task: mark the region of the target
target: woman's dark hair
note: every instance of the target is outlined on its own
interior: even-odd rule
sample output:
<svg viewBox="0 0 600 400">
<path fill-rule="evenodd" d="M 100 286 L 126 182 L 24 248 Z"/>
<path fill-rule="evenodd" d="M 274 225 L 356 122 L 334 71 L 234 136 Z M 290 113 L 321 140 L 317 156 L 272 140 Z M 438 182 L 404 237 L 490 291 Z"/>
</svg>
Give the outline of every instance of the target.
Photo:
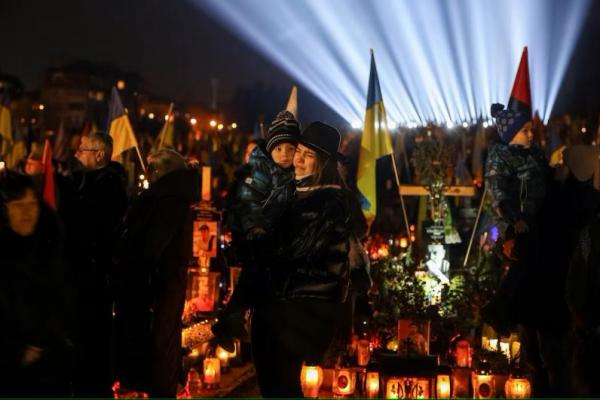
<svg viewBox="0 0 600 400">
<path fill-rule="evenodd" d="M 31 189 L 38 198 L 32 179 L 26 175 L 7 170 L 0 171 L 0 227 L 3 227 L 7 225 L 7 217 L 6 204 L 12 201 L 22 199 L 25 195 L 28 189 Z"/>
<path fill-rule="evenodd" d="M 315 170 L 313 174 L 312 181 L 312 185 L 339 185 L 345 188 L 346 186 L 344 181 L 338 169 L 338 161 L 330 157 L 319 151 L 315 151 L 316 156 L 315 161 Z"/>
<path fill-rule="evenodd" d="M 0 175 L 0 202 L 3 206 L 8 202 L 20 199 L 24 197 L 27 190 L 30 189 L 35 192 L 35 187 L 33 181 L 29 176 L 10 171 L 5 171 L 3 175 Z"/>
</svg>

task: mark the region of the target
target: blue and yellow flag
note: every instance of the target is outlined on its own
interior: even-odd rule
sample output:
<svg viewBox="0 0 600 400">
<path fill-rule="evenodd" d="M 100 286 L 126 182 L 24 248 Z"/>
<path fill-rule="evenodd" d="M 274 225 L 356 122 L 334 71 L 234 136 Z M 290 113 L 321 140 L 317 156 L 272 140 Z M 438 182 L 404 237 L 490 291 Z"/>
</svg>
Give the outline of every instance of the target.
<svg viewBox="0 0 600 400">
<path fill-rule="evenodd" d="M 559 166 L 563 164 L 563 153 L 565 146 L 559 134 L 557 127 L 549 127 L 549 137 L 547 143 L 547 150 L 548 160 L 550 167 L 555 167 Z"/>
<path fill-rule="evenodd" d="M 1 138 L 0 156 L 6 156 L 8 153 L 13 140 L 12 121 L 11 114 L 6 95 L 5 95 L 0 104 L 0 134 Z"/>
<path fill-rule="evenodd" d="M 375 219 L 377 210 L 376 189 L 376 160 L 384 156 L 393 154 L 393 150 L 391 138 L 387 126 L 387 121 L 378 77 L 373 53 L 371 50 L 371 64 L 367 100 L 367 104 L 357 170 L 357 184 L 360 194 L 360 201 L 363 212 L 369 224 Z"/>
<path fill-rule="evenodd" d="M 134 148 L 138 148 L 138 144 L 126 112 L 116 88 L 113 86 L 109 105 L 108 128 L 108 133 L 113 139 L 113 150 L 112 159 L 115 160 L 125 151 Z"/>
</svg>

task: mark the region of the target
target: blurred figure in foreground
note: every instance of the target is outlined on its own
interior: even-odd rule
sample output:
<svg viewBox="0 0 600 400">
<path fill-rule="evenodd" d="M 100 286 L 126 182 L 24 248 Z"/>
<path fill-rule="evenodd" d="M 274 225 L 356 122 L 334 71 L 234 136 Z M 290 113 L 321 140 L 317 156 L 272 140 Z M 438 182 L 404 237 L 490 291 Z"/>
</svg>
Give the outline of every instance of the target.
<svg viewBox="0 0 600 400">
<path fill-rule="evenodd" d="M 69 313 L 66 280 L 65 262 L 62 256 L 62 233 L 56 216 L 38 197 L 30 177 L 3 170 L 4 176 L 0 178 L 0 258 L 3 271 L 0 283 L 0 364 L 0 397 L 66 397 L 71 395 L 70 378 L 72 344 L 67 333 L 65 317 Z"/>
</svg>

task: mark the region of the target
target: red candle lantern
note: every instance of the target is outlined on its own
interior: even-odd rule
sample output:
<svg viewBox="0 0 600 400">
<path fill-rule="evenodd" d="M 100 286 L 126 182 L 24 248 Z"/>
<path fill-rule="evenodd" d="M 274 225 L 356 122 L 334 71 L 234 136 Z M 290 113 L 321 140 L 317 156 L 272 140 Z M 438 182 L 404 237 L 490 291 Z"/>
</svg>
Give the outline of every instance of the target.
<svg viewBox="0 0 600 400">
<path fill-rule="evenodd" d="M 367 366 L 370 360 L 371 351 L 370 347 L 370 343 L 368 339 L 360 339 L 358 341 L 356 350 L 357 364 L 359 366 Z"/>
<path fill-rule="evenodd" d="M 456 335 L 451 341 L 451 353 L 454 359 L 456 367 L 466 368 L 470 368 L 472 363 L 472 349 L 469 340 L 461 335 Z"/>
<path fill-rule="evenodd" d="M 205 357 L 203 364 L 204 384 L 208 388 L 216 386 L 220 383 L 220 372 L 221 374 L 220 366 L 220 362 L 219 358 L 213 357 Z"/>
<path fill-rule="evenodd" d="M 531 384 L 529 380 L 519 372 L 521 371 L 517 369 L 518 370 L 513 371 L 508 379 L 505 384 L 505 394 L 506 398 L 520 399 L 529 398 L 531 397 Z"/>
<path fill-rule="evenodd" d="M 371 371 L 367 372 L 365 382 L 365 393 L 367 398 L 379 398 L 380 384 L 380 377 L 378 371 Z"/>
<path fill-rule="evenodd" d="M 334 372 L 333 381 L 333 385 L 332 389 L 334 394 L 340 396 L 349 396 L 354 394 L 356 383 L 356 372 L 348 368 L 337 368 Z"/>
<path fill-rule="evenodd" d="M 323 381 L 323 373 L 322 369 L 318 366 L 308 366 L 306 365 L 302 367 L 301 374 L 301 384 L 304 396 L 310 398 L 317 398 L 319 393 L 320 388 Z"/>
<path fill-rule="evenodd" d="M 425 378 L 407 377 L 392 377 L 387 380 L 386 387 L 386 394 L 385 398 L 390 399 L 415 398 L 430 398 L 431 391 L 430 380 Z"/>
<path fill-rule="evenodd" d="M 440 366 L 438 372 L 436 379 L 436 394 L 438 399 L 447 399 L 451 398 L 451 376 L 452 370 L 448 367 L 444 367 Z"/>
</svg>

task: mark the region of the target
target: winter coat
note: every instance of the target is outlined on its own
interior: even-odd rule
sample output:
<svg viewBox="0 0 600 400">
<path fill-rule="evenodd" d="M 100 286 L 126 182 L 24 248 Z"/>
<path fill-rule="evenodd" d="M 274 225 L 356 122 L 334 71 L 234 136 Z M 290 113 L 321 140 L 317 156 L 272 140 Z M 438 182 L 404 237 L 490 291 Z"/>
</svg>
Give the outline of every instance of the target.
<svg viewBox="0 0 600 400">
<path fill-rule="evenodd" d="M 114 268 L 112 260 L 118 237 L 118 231 L 127 208 L 127 198 L 124 182 L 124 171 L 118 163 L 111 162 L 105 167 L 97 170 L 75 172 L 71 179 L 60 181 L 61 197 L 59 212 L 65 223 L 67 254 L 71 262 L 78 306 L 80 315 L 92 315 L 92 319 L 98 319 L 97 310 L 105 310 L 105 304 L 112 302 L 109 293 L 110 276 Z M 81 328 L 87 331 L 85 335 L 94 335 L 86 327 Z"/>
<path fill-rule="evenodd" d="M 261 228 L 267 232 L 272 232 L 275 222 L 282 213 L 293 196 L 294 190 L 293 180 L 294 174 L 291 168 L 285 169 L 281 167 L 272 160 L 263 147 L 259 145 L 252 152 L 248 164 L 243 167 L 237 177 L 235 193 L 230 212 L 232 220 L 231 228 L 234 233 L 244 236 L 254 228 Z"/>
<path fill-rule="evenodd" d="M 0 263 L 3 267 L 0 284 L 0 395 L 28 396 L 67 396 L 69 392 L 55 392 L 62 383 L 68 382 L 69 364 L 69 355 L 72 349 L 67 327 L 67 316 L 70 311 L 70 303 L 66 265 L 63 255 L 63 235 L 55 214 L 45 205 L 41 203 L 39 220 L 33 234 L 26 237 L 18 235 L 10 229 L 5 221 L 0 221 Z M 20 365 L 26 346 L 34 346 L 43 350 L 39 361 L 27 368 Z"/>
<path fill-rule="evenodd" d="M 151 185 L 150 189 L 142 193 L 127 214 L 118 264 L 118 289 L 116 303 L 117 355 L 117 373 L 123 387 L 147 392 L 151 395 L 163 397 L 174 396 L 181 371 L 181 317 L 184 305 L 186 289 L 187 267 L 192 255 L 192 205 L 199 198 L 198 175 L 197 170 L 179 170 L 167 174 Z"/>
<path fill-rule="evenodd" d="M 575 252 L 571 261 L 566 283 L 566 294 L 567 302 L 572 313 L 579 318 L 590 328 L 598 328 L 600 325 L 600 312 L 597 305 L 600 304 L 600 217 L 598 214 L 586 228 L 582 230 Z"/>
<path fill-rule="evenodd" d="M 535 218 L 540 212 L 542 202 L 546 194 L 547 167 L 543 154 L 540 150 L 534 147 L 527 149 L 517 145 L 509 145 L 499 142 L 490 148 L 486 165 L 486 180 L 494 207 L 499 213 L 502 220 L 509 225 L 520 219 L 528 221 Z"/>
<path fill-rule="evenodd" d="M 549 181 L 547 196 L 541 220 L 541 241 L 543 248 L 540 258 L 541 262 L 536 264 L 539 269 L 532 274 L 531 289 L 534 295 L 529 305 L 536 314 L 539 325 L 557 330 L 566 330 L 569 326 L 570 318 L 565 297 L 565 284 L 570 262 L 578 242 L 581 231 L 593 218 L 598 207 L 599 199 L 599 193 L 593 187 L 591 181 L 580 181 L 572 174 L 563 182 L 553 179 Z"/>
<path fill-rule="evenodd" d="M 350 236 L 348 202 L 345 192 L 339 186 L 329 185 L 321 187 L 299 183 L 294 199 L 280 219 L 275 237 L 279 241 L 275 248 L 278 249 L 266 271 L 268 284 L 267 293 L 279 299 L 312 298 L 338 302 L 344 302 L 348 293 L 350 281 L 349 261 L 348 257 Z"/>
</svg>

